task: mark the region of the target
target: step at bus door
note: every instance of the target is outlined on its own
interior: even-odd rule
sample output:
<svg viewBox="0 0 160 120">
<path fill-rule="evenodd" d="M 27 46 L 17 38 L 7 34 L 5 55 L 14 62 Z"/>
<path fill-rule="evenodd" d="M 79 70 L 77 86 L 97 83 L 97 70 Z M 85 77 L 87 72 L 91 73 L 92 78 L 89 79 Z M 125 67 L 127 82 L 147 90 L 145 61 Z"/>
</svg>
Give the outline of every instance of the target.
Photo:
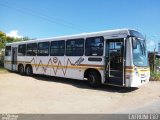
<svg viewBox="0 0 160 120">
<path fill-rule="evenodd" d="M 12 65 L 12 70 L 15 71 L 17 70 L 17 47 L 12 47 L 12 63 L 11 61 Z"/>
<path fill-rule="evenodd" d="M 124 38 L 120 38 L 116 39 L 107 39 L 106 42 L 106 67 L 105 80 L 106 78 L 105 82 L 110 84 L 119 85 L 124 85 L 124 53 L 125 49 L 124 44 L 125 46 L 124 42 Z"/>
</svg>

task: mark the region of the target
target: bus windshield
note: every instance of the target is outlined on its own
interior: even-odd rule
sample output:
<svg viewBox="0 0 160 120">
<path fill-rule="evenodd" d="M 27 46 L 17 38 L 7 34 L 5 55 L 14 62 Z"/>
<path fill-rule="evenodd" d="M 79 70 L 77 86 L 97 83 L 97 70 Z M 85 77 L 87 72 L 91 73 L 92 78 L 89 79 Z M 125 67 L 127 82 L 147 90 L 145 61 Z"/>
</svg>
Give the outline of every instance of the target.
<svg viewBox="0 0 160 120">
<path fill-rule="evenodd" d="M 148 57 L 146 49 L 146 44 L 145 40 L 144 40 L 137 38 L 134 37 L 132 40 L 132 45 L 133 43 L 132 47 L 133 45 L 133 62 L 135 66 L 143 66 L 141 67 L 145 66 L 148 66 Z"/>
</svg>

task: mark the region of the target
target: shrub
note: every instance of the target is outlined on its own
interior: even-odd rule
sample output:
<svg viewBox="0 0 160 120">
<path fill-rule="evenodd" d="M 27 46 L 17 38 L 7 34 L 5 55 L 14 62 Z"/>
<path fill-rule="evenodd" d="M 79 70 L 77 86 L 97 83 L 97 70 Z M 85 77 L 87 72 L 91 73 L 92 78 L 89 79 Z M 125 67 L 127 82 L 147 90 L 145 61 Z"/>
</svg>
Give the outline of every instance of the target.
<svg viewBox="0 0 160 120">
<path fill-rule="evenodd" d="M 151 72 L 150 82 L 151 81 L 160 81 L 160 73 L 158 72 Z"/>
<path fill-rule="evenodd" d="M 2 66 L 3 68 L 4 64 L 4 56 L 0 56 L 0 66 Z"/>
</svg>

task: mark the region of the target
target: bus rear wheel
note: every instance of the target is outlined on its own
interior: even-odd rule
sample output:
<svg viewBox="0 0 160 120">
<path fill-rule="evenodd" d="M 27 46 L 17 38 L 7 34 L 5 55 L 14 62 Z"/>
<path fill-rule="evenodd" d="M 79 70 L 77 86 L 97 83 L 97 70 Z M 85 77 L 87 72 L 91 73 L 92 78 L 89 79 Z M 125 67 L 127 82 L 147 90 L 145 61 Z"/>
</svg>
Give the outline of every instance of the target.
<svg viewBox="0 0 160 120">
<path fill-rule="evenodd" d="M 29 64 L 27 67 L 26 65 L 25 72 L 27 76 L 32 76 L 33 75 L 33 71 L 31 66 Z"/>
<path fill-rule="evenodd" d="M 101 77 L 99 73 L 95 71 L 90 71 L 87 76 L 88 82 L 90 87 L 94 87 L 95 88 L 100 86 L 101 84 Z"/>
<path fill-rule="evenodd" d="M 22 76 L 24 73 L 24 69 L 23 65 L 19 65 L 18 67 L 18 71 Z"/>
</svg>

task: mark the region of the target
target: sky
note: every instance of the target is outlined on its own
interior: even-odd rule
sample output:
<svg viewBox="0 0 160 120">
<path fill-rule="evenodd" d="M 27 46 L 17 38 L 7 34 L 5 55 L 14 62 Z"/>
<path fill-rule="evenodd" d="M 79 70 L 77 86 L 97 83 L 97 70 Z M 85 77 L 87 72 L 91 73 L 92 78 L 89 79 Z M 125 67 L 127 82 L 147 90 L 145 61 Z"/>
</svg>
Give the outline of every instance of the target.
<svg viewBox="0 0 160 120">
<path fill-rule="evenodd" d="M 148 50 L 151 51 L 156 47 L 157 50 L 157 45 L 160 40 L 160 0 L 0 0 L 0 31 L 5 32 L 8 36 L 23 37 L 27 36 L 32 39 L 43 38 L 75 34 L 90 32 L 95 32 L 99 31 L 116 29 L 125 28 L 129 28 L 137 30 L 143 34 L 147 39 Z"/>
</svg>

